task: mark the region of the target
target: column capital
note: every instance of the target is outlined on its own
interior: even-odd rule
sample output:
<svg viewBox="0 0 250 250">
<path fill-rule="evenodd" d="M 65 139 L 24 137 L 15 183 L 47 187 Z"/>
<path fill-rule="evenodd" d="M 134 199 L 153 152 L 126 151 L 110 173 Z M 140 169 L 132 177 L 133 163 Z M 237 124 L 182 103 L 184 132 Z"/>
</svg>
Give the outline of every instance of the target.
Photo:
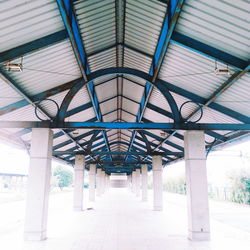
<svg viewBox="0 0 250 250">
<path fill-rule="evenodd" d="M 153 171 L 161 171 L 162 169 L 162 156 L 161 156 L 157 155 L 159 156 L 154 156 L 152 157 Z"/>
<path fill-rule="evenodd" d="M 143 170 L 145 170 L 143 171 L 148 170 L 148 165 L 147 164 L 143 164 L 141 167 L 142 172 Z"/>
<path fill-rule="evenodd" d="M 96 164 L 90 164 L 89 171 L 90 176 L 91 175 L 95 175 L 96 171 Z"/>
<path fill-rule="evenodd" d="M 75 170 L 84 169 L 85 157 L 84 155 L 76 155 L 75 158 L 75 168 L 74 166 Z"/>
</svg>

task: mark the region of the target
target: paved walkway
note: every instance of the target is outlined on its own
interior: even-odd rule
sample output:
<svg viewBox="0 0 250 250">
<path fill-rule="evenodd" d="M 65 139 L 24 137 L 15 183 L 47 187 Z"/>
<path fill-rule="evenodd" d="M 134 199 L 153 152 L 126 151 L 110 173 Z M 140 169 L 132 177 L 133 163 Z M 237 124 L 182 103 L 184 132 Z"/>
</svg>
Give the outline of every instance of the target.
<svg viewBox="0 0 250 250">
<path fill-rule="evenodd" d="M 228 224 L 224 221 L 220 222 L 218 218 L 223 208 L 222 203 L 218 203 L 220 207 L 216 214 L 216 203 L 211 204 L 212 216 L 216 219 L 211 219 L 212 238 L 211 242 L 192 242 L 186 239 L 187 231 L 185 197 L 166 193 L 164 198 L 165 202 L 164 212 L 160 212 L 152 211 L 151 200 L 147 203 L 142 202 L 126 189 L 112 189 L 100 198 L 92 205 L 86 203 L 86 207 L 93 207 L 93 209 L 80 212 L 72 212 L 72 193 L 66 193 L 55 195 L 51 195 L 50 200 L 48 231 L 48 240 L 41 242 L 25 242 L 22 240 L 23 230 L 23 222 L 24 202 L 15 202 L 16 211 L 11 223 L 7 225 L 0 225 L 0 248 L 4 250 L 99 250 L 225 250 L 223 249 L 249 250 L 250 242 L 250 233 L 247 226 L 236 226 L 231 223 Z M 245 213 L 246 221 L 250 219 L 250 207 L 239 207 L 239 211 Z M 0 207 L 0 224 L 5 221 L 3 213 L 9 205 L 5 204 Z M 231 207 L 231 205 L 225 204 L 224 209 Z M 12 202 L 12 214 L 15 209 Z M 230 212 L 226 209 L 225 214 Z M 19 217 L 18 221 L 13 222 Z M 87 199 L 87 192 L 85 196 Z"/>
</svg>

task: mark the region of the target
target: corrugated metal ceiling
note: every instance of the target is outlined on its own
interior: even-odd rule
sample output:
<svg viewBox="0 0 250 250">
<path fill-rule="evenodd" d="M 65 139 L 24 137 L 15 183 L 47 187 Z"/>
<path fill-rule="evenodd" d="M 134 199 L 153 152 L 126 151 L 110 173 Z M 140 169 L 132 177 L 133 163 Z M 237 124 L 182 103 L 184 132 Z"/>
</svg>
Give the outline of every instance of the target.
<svg viewBox="0 0 250 250">
<path fill-rule="evenodd" d="M 84 1 L 76 0 L 73 5 L 89 67 L 91 72 L 112 67 L 124 67 L 133 68 L 148 73 L 150 69 L 155 67 L 155 53 L 164 20 L 168 5 L 156 0 L 125 0 Z M 186 0 L 181 12 L 174 32 L 180 33 L 246 61 L 249 59 L 250 52 L 249 25 L 249 3 L 245 1 L 238 3 L 228 0 L 223 1 L 215 0 L 208 1 L 202 0 Z M 37 1 L 11 0 L 0 2 L 0 52 L 15 48 L 26 43 L 56 32 L 65 29 L 56 1 L 52 0 Z M 79 67 L 70 41 L 67 39 L 23 56 L 23 72 L 13 73 L 4 71 L 14 80 L 16 85 L 30 97 L 81 77 Z M 215 67 L 226 69 L 228 65 L 221 63 L 216 63 L 214 59 L 191 50 L 174 42 L 170 42 L 158 77 L 163 80 L 186 91 L 207 99 L 226 83 L 236 70 L 229 68 L 231 75 L 215 75 Z M 116 121 L 135 122 L 139 109 L 139 105 L 144 97 L 146 81 L 134 76 L 118 74 L 119 76 L 110 75 L 94 80 L 94 90 L 97 97 L 104 122 L 112 122 Z M 249 117 L 250 111 L 246 108 L 249 103 L 250 79 L 247 73 L 236 81 L 220 95 L 215 98 L 214 102 Z M 142 120 L 156 122 L 173 122 L 170 118 L 158 112 L 171 112 L 169 104 L 157 89 L 153 88 L 151 93 L 144 105 L 151 104 L 151 108 L 145 108 Z M 107 132 L 108 142 L 118 142 L 111 146 L 111 150 L 118 150 L 127 151 L 129 147 L 119 142 L 131 143 L 132 131 L 122 130 L 111 130 Z M 0 116 L 0 120 L 39 120 L 35 117 L 33 105 L 26 105 L 16 110 Z M 240 123 L 236 119 L 210 108 L 205 107 L 203 117 L 199 122 L 210 123 Z M 0 108 L 24 99 L 0 78 Z M 68 111 L 92 102 L 87 88 L 85 85 L 75 96 L 69 106 Z M 66 121 L 86 121 L 96 117 L 93 107 L 87 105 L 86 109 L 68 117 Z M 175 144 L 183 147 L 183 142 L 179 137 L 183 136 L 183 131 L 177 131 L 178 136 L 172 135 L 164 145 L 162 149 L 179 152 L 180 147 L 174 147 Z M 80 137 L 91 130 L 79 130 L 77 135 L 70 132 L 70 136 L 82 144 L 91 139 L 92 135 L 88 133 L 85 138 Z M 40 106 L 52 116 L 56 114 L 54 104 L 47 101 Z M 159 145 L 162 137 L 162 131 L 148 131 L 158 137 L 158 141 L 154 137 L 146 136 L 154 145 Z M 190 100 L 181 95 L 171 92 L 179 109 L 184 102 Z M 187 118 L 196 108 L 195 104 L 189 104 L 182 111 L 182 115 Z M 60 105 L 68 90 L 63 92 L 55 94 L 50 97 Z M 54 146 L 69 140 L 69 136 L 62 135 L 54 139 Z M 94 149 L 105 147 L 103 139 L 100 133 L 98 139 L 94 143 Z M 146 151 L 141 138 L 138 134 L 134 142 L 137 148 Z M 76 142 L 70 142 L 59 150 L 64 150 L 76 147 Z M 29 142 L 31 134 L 26 132 L 21 138 Z M 229 131 L 215 131 L 217 136 L 226 135 Z M 206 141 L 214 141 L 211 135 L 206 134 Z M 22 61 L 20 57 L 12 61 L 16 63 Z M 199 117 L 199 113 L 192 118 Z"/>
</svg>

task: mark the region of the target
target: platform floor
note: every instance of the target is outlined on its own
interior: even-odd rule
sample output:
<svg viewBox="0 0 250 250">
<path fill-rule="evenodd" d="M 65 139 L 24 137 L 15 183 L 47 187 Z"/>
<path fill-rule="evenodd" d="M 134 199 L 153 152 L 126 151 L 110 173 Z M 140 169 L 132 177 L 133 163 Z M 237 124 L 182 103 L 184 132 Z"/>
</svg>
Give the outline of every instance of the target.
<svg viewBox="0 0 250 250">
<path fill-rule="evenodd" d="M 150 197 L 149 202 L 142 202 L 126 189 L 111 189 L 93 204 L 87 203 L 85 212 L 72 212 L 72 193 L 66 193 L 50 196 L 50 201 L 48 231 L 48 240 L 40 242 L 25 242 L 22 240 L 23 230 L 23 222 L 24 202 L 16 202 L 12 210 L 8 209 L 9 205 L 0 207 L 0 223 L 4 228 L 0 226 L 0 249 L 7 250 L 87 250 L 226 250 L 249 250 L 250 242 L 249 211 L 250 213 L 250 207 L 240 207 L 237 211 L 237 206 L 233 205 L 233 213 L 237 214 L 240 213 L 242 218 L 242 224 L 233 220 L 229 221 L 226 218 L 229 211 L 226 207 L 231 205 L 221 205 L 213 202 L 211 205 L 212 215 L 211 223 L 212 239 L 210 242 L 191 242 L 186 238 L 187 232 L 187 222 L 185 197 L 183 196 L 166 193 L 164 195 L 165 207 L 163 212 L 152 211 L 152 202 Z M 13 212 L 13 218 L 6 219 L 4 215 L 4 209 Z M 7 220 L 11 221 L 5 225 L 4 224 Z"/>
</svg>

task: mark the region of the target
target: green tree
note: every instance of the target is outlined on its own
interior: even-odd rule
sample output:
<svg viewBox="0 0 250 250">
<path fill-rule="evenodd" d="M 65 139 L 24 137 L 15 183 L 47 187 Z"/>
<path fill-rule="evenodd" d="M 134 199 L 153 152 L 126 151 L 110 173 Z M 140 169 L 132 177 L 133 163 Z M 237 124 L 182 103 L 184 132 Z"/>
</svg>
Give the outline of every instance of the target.
<svg viewBox="0 0 250 250">
<path fill-rule="evenodd" d="M 71 171 L 65 167 L 59 166 L 57 166 L 54 171 L 53 174 L 53 176 L 56 176 L 58 180 L 58 185 L 62 191 L 63 187 L 67 187 L 72 184 L 73 179 L 73 175 L 72 171 Z"/>
</svg>

